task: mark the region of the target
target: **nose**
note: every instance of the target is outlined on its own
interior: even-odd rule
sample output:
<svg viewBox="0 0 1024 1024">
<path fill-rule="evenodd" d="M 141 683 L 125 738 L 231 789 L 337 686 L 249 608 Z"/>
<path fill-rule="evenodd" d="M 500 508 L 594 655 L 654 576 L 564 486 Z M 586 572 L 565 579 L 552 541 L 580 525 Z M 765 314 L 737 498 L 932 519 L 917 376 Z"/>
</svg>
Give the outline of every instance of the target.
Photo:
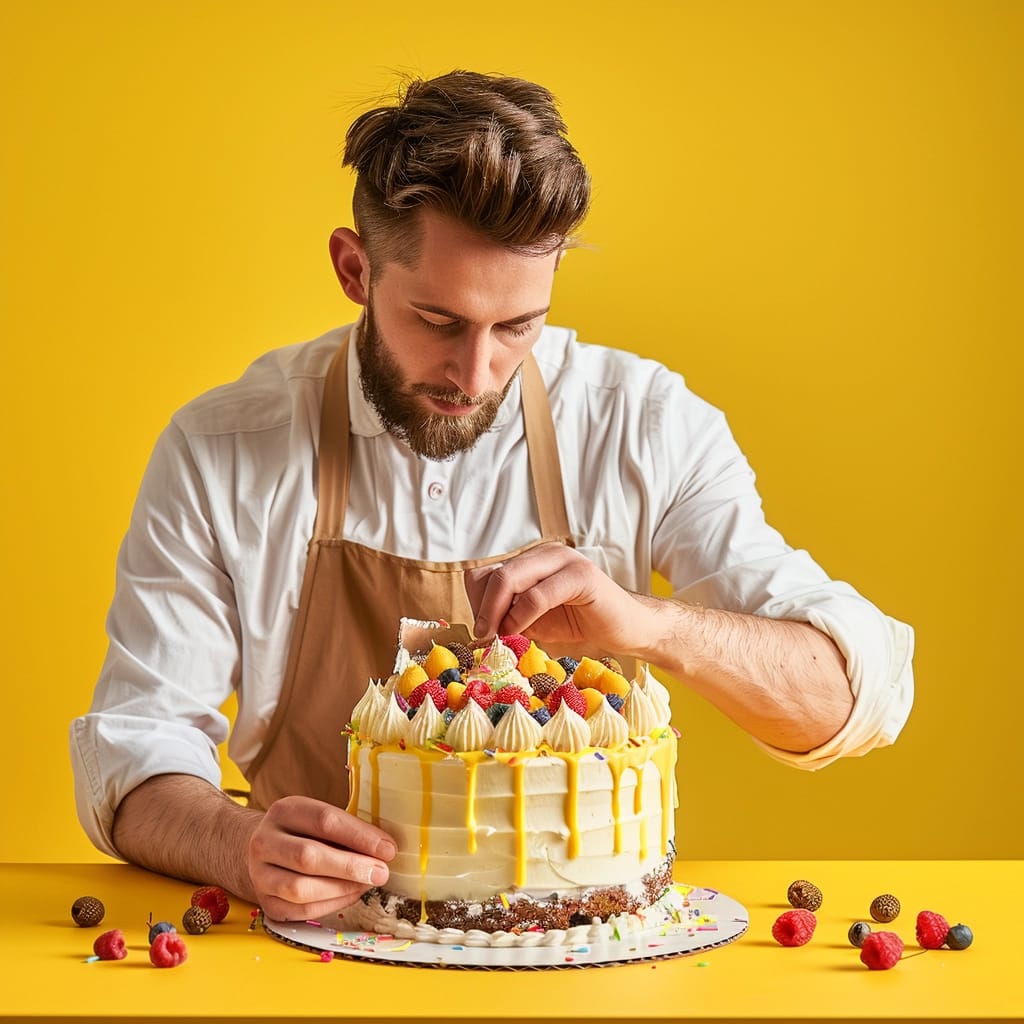
<svg viewBox="0 0 1024 1024">
<path fill-rule="evenodd" d="M 446 367 L 446 376 L 450 382 L 471 398 L 477 398 L 489 390 L 491 386 L 491 364 L 494 344 L 489 328 L 481 327 L 474 327 L 459 338 Z"/>
</svg>

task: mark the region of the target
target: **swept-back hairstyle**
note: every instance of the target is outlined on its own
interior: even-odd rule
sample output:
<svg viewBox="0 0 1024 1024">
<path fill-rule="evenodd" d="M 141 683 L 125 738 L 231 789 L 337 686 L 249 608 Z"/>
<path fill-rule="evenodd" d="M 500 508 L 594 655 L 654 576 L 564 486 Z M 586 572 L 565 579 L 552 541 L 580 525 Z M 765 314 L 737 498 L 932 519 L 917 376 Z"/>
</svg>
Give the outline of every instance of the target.
<svg viewBox="0 0 1024 1024">
<path fill-rule="evenodd" d="M 433 79 L 408 81 L 398 96 L 396 105 L 376 108 L 357 117 L 347 132 L 343 163 L 356 171 L 353 211 L 356 227 L 366 245 L 372 267 L 391 261 L 413 266 L 418 256 L 418 210 L 425 208 L 444 214 L 499 244 L 522 254 L 545 254 L 570 244 L 572 234 L 587 212 L 590 196 L 590 178 L 577 152 L 566 137 L 566 128 L 549 90 L 525 80 L 458 70 Z"/>
</svg>

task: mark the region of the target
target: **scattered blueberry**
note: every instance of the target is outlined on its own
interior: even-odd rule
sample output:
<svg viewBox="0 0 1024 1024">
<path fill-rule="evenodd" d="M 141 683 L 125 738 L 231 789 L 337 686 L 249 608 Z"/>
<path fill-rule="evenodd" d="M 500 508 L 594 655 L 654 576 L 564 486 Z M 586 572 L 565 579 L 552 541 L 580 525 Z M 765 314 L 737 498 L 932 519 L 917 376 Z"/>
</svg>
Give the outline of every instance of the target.
<svg viewBox="0 0 1024 1024">
<path fill-rule="evenodd" d="M 551 716 L 546 708 L 542 707 L 531 712 L 532 717 L 542 726 L 546 724 L 550 720 Z"/>
<path fill-rule="evenodd" d="M 455 710 L 448 708 L 442 713 L 442 717 L 446 725 L 451 723 L 455 715 Z"/>
<path fill-rule="evenodd" d="M 973 942 L 973 933 L 969 926 L 959 923 L 950 928 L 945 940 L 945 944 L 952 950 L 963 950 L 968 948 Z"/>
<path fill-rule="evenodd" d="M 406 712 L 408 719 L 412 720 L 412 719 L 418 710 L 418 708 L 412 707 L 407 707 Z"/>
<path fill-rule="evenodd" d="M 438 677 L 438 681 L 445 686 L 452 682 L 462 682 L 462 677 L 458 668 L 450 668 L 441 672 Z"/>
<path fill-rule="evenodd" d="M 624 698 L 618 694 L 610 693 L 605 695 L 605 698 L 615 711 L 620 711 L 624 704 Z"/>
<path fill-rule="evenodd" d="M 567 656 L 557 659 L 558 664 L 566 671 L 567 678 L 571 676 L 575 672 L 578 667 L 579 663 L 576 659 Z"/>
<path fill-rule="evenodd" d="M 867 922 L 861 921 L 856 921 L 850 928 L 848 932 L 848 938 L 851 944 L 856 947 L 861 948 L 866 938 L 872 931 L 871 927 Z"/>
<path fill-rule="evenodd" d="M 148 940 L 151 945 L 157 935 L 166 932 L 176 932 L 175 926 L 169 922 L 165 921 L 160 921 L 151 924 L 149 931 Z"/>
</svg>

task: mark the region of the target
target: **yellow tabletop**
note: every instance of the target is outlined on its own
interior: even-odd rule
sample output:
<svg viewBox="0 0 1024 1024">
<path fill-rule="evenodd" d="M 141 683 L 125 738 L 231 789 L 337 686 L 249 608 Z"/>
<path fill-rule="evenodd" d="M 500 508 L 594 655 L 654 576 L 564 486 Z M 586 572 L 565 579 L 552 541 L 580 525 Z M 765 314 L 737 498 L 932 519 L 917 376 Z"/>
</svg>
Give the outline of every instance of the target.
<svg viewBox="0 0 1024 1024">
<path fill-rule="evenodd" d="M 147 918 L 179 922 L 194 887 L 123 865 L 0 864 L 3 922 L 0 932 L 0 1020 L 151 1021 L 394 1021 L 453 1022 L 491 1018 L 524 1021 L 839 1021 L 1024 1019 L 1020 906 L 1022 861 L 679 862 L 678 880 L 718 890 L 741 902 L 750 912 L 750 931 L 729 946 L 675 959 L 612 966 L 534 971 L 444 969 L 359 962 L 338 958 L 329 963 L 250 928 L 252 906 L 234 902 L 226 920 L 201 936 L 185 936 L 190 957 L 180 968 L 156 969 L 148 961 Z M 907 943 L 903 959 L 890 971 L 868 971 L 846 937 L 851 922 L 867 918 L 871 898 L 886 891 L 902 900 L 902 915 L 889 926 Z M 788 884 L 798 877 L 814 881 L 825 893 L 814 937 L 806 947 L 782 948 L 770 937 L 773 920 L 785 909 Z M 915 914 L 925 908 L 971 925 L 976 939 L 968 951 L 920 951 L 914 936 Z M 129 956 L 123 961 L 87 962 L 95 936 L 113 926 L 123 929 Z M 82 894 L 100 897 L 108 911 L 100 927 L 83 929 L 71 922 L 70 904 Z"/>
</svg>

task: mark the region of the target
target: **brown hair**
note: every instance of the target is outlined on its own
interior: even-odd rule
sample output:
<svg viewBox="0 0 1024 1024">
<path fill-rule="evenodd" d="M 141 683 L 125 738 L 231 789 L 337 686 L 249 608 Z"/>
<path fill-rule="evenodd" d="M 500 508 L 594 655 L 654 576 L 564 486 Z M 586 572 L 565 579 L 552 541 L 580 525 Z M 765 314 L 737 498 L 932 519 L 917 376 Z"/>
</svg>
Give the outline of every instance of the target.
<svg viewBox="0 0 1024 1024">
<path fill-rule="evenodd" d="M 432 80 L 408 80 L 393 106 L 378 107 L 359 116 L 347 131 L 343 163 L 357 171 L 353 205 L 356 226 L 369 252 L 371 266 L 393 260 L 412 266 L 418 255 L 418 208 L 427 208 L 449 216 L 494 241 L 522 254 L 546 254 L 566 244 L 588 210 L 590 194 L 589 174 L 566 136 L 566 128 L 549 90 L 525 80 L 457 70 Z"/>
</svg>

